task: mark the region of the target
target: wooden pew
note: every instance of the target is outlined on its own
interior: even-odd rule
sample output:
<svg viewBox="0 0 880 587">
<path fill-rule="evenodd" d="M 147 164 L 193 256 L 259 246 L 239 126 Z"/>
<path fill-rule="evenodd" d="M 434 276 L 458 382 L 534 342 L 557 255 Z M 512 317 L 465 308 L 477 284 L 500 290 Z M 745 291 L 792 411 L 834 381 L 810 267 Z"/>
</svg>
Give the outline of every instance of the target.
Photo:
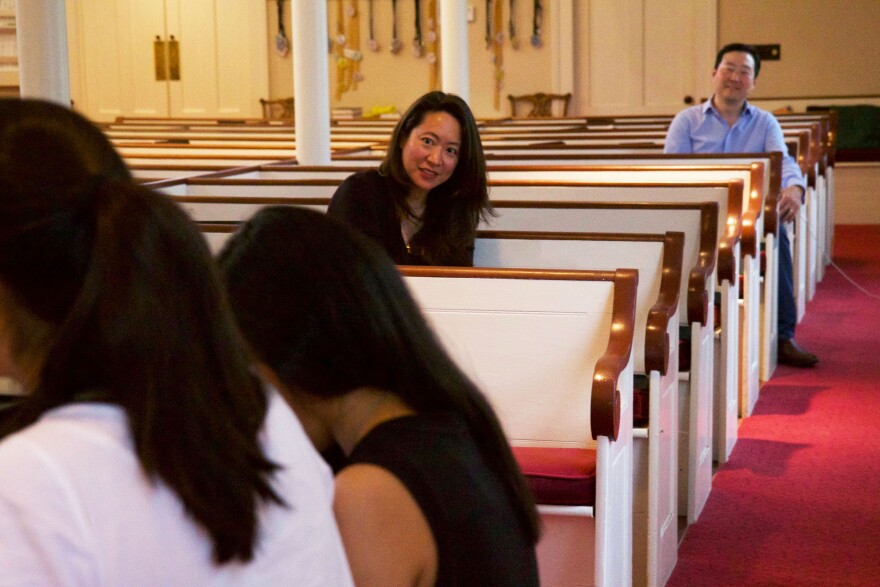
<svg viewBox="0 0 880 587">
<path fill-rule="evenodd" d="M 760 293 L 759 358 L 759 381 L 768 381 L 776 367 L 777 328 L 776 309 L 777 291 L 778 223 L 777 204 L 781 183 L 781 153 L 765 153 L 718 155 L 705 154 L 687 155 L 671 155 L 652 153 L 630 154 L 577 154 L 573 148 L 571 153 L 554 156 L 542 155 L 540 150 L 513 155 L 488 156 L 489 177 L 497 177 L 497 172 L 522 171 L 540 167 L 560 168 L 630 165 L 650 166 L 657 165 L 685 167 L 702 166 L 751 165 L 745 188 L 750 193 L 750 183 L 760 184 L 764 194 L 764 233 L 761 237 L 764 250 L 762 279 L 757 280 Z M 353 172 L 375 167 L 376 161 L 360 161 L 355 164 L 316 167 L 291 164 L 277 164 L 262 166 L 245 174 L 225 174 L 231 185 L 238 179 L 279 181 L 296 178 L 323 179 L 343 179 Z"/>
<path fill-rule="evenodd" d="M 533 140 L 565 139 L 595 142 L 601 140 L 626 142 L 626 137 L 633 137 L 636 143 L 648 140 L 658 146 L 672 115 L 586 118 L 582 117 L 548 121 L 529 121 L 526 125 L 507 119 L 481 121 L 481 132 L 487 140 L 533 136 Z M 196 119 L 152 120 L 142 118 L 123 121 L 115 125 L 108 125 L 108 132 L 120 133 L 133 127 L 142 133 L 153 127 L 181 138 L 186 132 L 196 135 L 235 137 L 246 135 L 290 135 L 294 128 L 289 124 L 280 126 L 258 121 L 217 119 L 213 120 Z M 811 153 L 816 151 L 813 146 L 823 147 L 832 134 L 828 124 L 829 116 L 821 114 L 780 115 L 780 121 L 786 129 L 809 128 Z M 364 139 L 382 137 L 386 141 L 395 121 L 358 121 L 334 125 L 331 136 Z M 820 206 L 817 210 L 817 220 L 821 225 L 814 230 L 820 246 L 815 257 L 822 261 L 824 250 L 831 250 L 821 244 L 831 240 L 827 234 L 828 218 L 823 216 L 826 206 Z M 817 279 L 821 280 L 824 266 L 821 262 L 817 269 Z M 765 381 L 773 370 L 762 366 Z M 825 190 L 818 186 L 820 201 Z M 821 176 L 817 181 L 824 186 Z"/>
<path fill-rule="evenodd" d="M 552 169 L 528 170 L 529 181 L 504 181 L 497 178 L 506 176 L 495 170 L 491 184 L 492 199 L 509 197 L 502 194 L 508 185 L 518 198 L 558 200 L 587 198 L 595 202 L 608 188 L 636 184 L 658 190 L 663 186 L 673 186 L 676 195 L 647 195 L 639 196 L 654 201 L 677 201 L 689 195 L 686 185 L 700 186 L 699 177 L 724 177 L 698 170 L 688 172 L 686 179 L 674 173 L 672 168 L 657 168 L 627 167 L 612 169 L 598 169 L 556 170 Z M 742 232 L 743 320 L 740 340 L 742 344 L 738 362 L 740 369 L 738 374 L 740 402 L 738 413 L 743 416 L 749 415 L 758 397 L 760 364 L 760 281 L 757 237 L 762 231 L 763 198 L 753 185 L 749 191 L 750 197 L 739 200 L 742 220 Z M 721 183 L 740 186 L 717 193 L 722 200 L 721 209 L 727 211 L 731 190 L 742 190 L 742 183 L 739 179 Z M 525 172 L 510 172 L 509 177 L 523 177 Z M 732 317 L 738 313 L 734 304 Z M 736 304 L 736 297 L 731 303 Z"/>
<path fill-rule="evenodd" d="M 464 371 L 478 384 L 493 405 L 526 475 L 539 475 L 534 463 L 543 464 L 548 454 L 565 459 L 580 458 L 588 451 L 595 451 L 596 470 L 594 499 L 586 492 L 566 496 L 563 506 L 544 491 L 537 494 L 545 532 L 537 550 L 542 584 L 590 584 L 613 587 L 632 584 L 632 351 L 637 277 L 634 271 L 599 272 L 401 267 L 407 284 L 441 341 Z"/>
<path fill-rule="evenodd" d="M 808 220 L 810 213 L 814 208 L 814 191 L 808 186 L 805 196 L 805 205 L 800 208 L 799 213 L 794 222 L 788 223 L 787 228 L 791 237 L 790 242 L 793 267 L 793 284 L 797 316 L 797 322 L 800 322 L 805 314 L 809 288 L 808 268 L 809 251 L 807 235 L 809 231 Z M 796 159 L 806 178 L 808 166 L 807 157 L 803 154 L 807 148 L 808 136 L 803 132 L 798 138 L 787 143 L 789 152 L 797 154 Z"/>
<path fill-rule="evenodd" d="M 473 266 L 493 268 L 576 269 L 615 270 L 618 266 L 637 270 L 639 282 L 637 297 L 633 351 L 634 370 L 647 382 L 647 399 L 640 393 L 634 407 L 633 458 L 633 585 L 662 586 L 670 576 L 677 562 L 679 469 L 677 444 L 678 436 L 678 371 L 679 297 L 684 239 L 684 233 L 614 235 L 591 233 L 482 232 L 476 242 Z"/>
<path fill-rule="evenodd" d="M 760 363 L 760 280 L 758 272 L 756 232 L 760 233 L 761 228 L 763 199 L 762 194 L 756 187 L 749 190 L 751 197 L 747 200 L 744 227 L 744 271 L 745 281 L 744 310 L 746 318 L 743 329 L 743 369 L 739 377 L 743 383 L 740 413 L 747 415 L 758 398 Z M 209 193 L 217 195 L 241 193 L 242 181 L 231 179 L 217 181 L 194 179 L 176 186 L 187 191 L 171 191 L 171 186 L 165 183 L 164 192 L 185 197 L 187 205 L 199 205 L 199 196 L 182 195 Z M 296 192 L 301 196 L 318 196 L 336 180 L 318 180 L 298 182 L 263 180 L 259 182 L 259 196 L 264 197 L 292 193 L 292 186 L 296 185 Z M 652 168 L 604 169 L 620 177 L 621 169 L 634 177 L 642 172 L 660 172 L 663 180 L 673 184 L 678 182 L 667 173 L 675 169 L 667 167 Z M 558 177 L 562 173 L 575 173 L 580 178 L 583 173 L 604 172 L 600 169 L 588 171 L 580 168 L 576 171 L 543 168 L 528 171 L 528 176 L 538 176 L 543 173 L 546 177 Z M 199 218 L 203 221 L 233 221 L 242 220 L 246 217 Z M 740 172 L 743 177 L 751 178 L 754 168 L 743 168 Z M 492 193 L 497 192 L 497 182 L 492 181 Z M 724 172 L 733 176 L 735 171 L 731 168 Z M 527 198 L 543 196 L 532 192 Z M 700 170 L 693 170 L 693 174 L 704 173 Z M 496 170 L 493 177 L 502 173 Z M 518 177 L 520 169 L 513 174 Z"/>
<path fill-rule="evenodd" d="M 764 219 L 764 230 L 759 239 L 766 252 L 764 278 L 760 277 L 760 263 L 758 267 L 758 276 L 749 283 L 751 290 L 749 299 L 758 299 L 756 313 L 749 314 L 754 319 L 757 315 L 757 324 L 751 323 L 750 328 L 757 329 L 756 344 L 747 343 L 747 349 L 758 349 L 750 357 L 749 367 L 742 379 L 752 389 L 748 396 L 753 399 L 745 403 L 745 412 L 749 413 L 756 400 L 760 382 L 769 380 L 776 367 L 777 331 L 776 307 L 778 278 L 777 201 L 781 179 L 781 158 L 779 154 L 706 155 L 664 155 L 647 150 L 618 149 L 602 146 L 597 148 L 562 146 L 536 147 L 499 147 L 496 151 L 488 150 L 490 177 L 498 177 L 497 171 L 505 167 L 523 172 L 525 167 L 545 167 L 592 164 L 601 161 L 601 165 L 624 164 L 634 159 L 641 164 L 651 158 L 659 158 L 663 165 L 694 164 L 689 157 L 705 157 L 699 161 L 711 166 L 711 161 L 741 162 L 754 161 L 753 181 L 759 182 L 763 189 L 764 209 L 758 216 Z M 335 163 L 346 168 L 358 165 L 369 166 L 378 163 L 378 156 L 345 155 L 336 159 Z M 281 170 L 290 166 L 266 166 Z M 747 183 L 746 192 L 753 193 Z M 764 172 L 759 169 L 759 164 L 763 165 Z"/>
<path fill-rule="evenodd" d="M 551 208 L 542 202 L 498 202 L 496 209 L 499 215 L 493 223 L 496 227 L 513 230 L 535 230 L 555 232 L 563 235 L 574 230 L 605 232 L 618 231 L 633 233 L 649 230 L 683 230 L 685 235 L 679 316 L 690 345 L 690 366 L 680 377 L 679 422 L 679 464 L 681 473 L 679 488 L 679 512 L 686 513 L 688 524 L 697 520 L 711 488 L 713 414 L 712 410 L 714 378 L 715 340 L 714 313 L 709 311 L 709 300 L 714 297 L 716 281 L 721 284 L 734 280 L 736 263 L 733 255 L 738 234 L 726 233 L 719 242 L 717 234 L 717 203 L 580 202 L 574 203 L 554 203 Z M 723 462 L 736 440 L 736 412 L 729 411 L 716 428 L 719 460 Z M 731 402 L 736 406 L 735 394 Z"/>
<path fill-rule="evenodd" d="M 770 210 L 767 235 L 759 235 L 767 240 L 770 251 L 776 251 L 772 236 L 776 229 L 775 198 L 778 193 L 771 184 L 772 178 L 763 165 L 779 164 L 777 158 L 756 156 L 751 164 L 713 164 L 714 159 L 704 159 L 701 166 L 677 165 L 671 162 L 682 159 L 665 159 L 663 165 L 652 166 L 642 165 L 636 170 L 625 160 L 616 161 L 624 168 L 617 169 L 618 165 L 555 167 L 548 165 L 530 167 L 494 165 L 490 168 L 490 178 L 517 176 L 522 172 L 532 177 L 539 171 L 549 173 L 565 173 L 571 171 L 645 171 L 702 172 L 716 171 L 732 177 L 742 177 L 745 182 L 745 191 L 752 195 L 746 201 L 746 213 L 753 209 L 758 220 L 757 231 L 760 232 L 764 216 L 762 207 Z M 759 381 L 768 380 L 775 366 L 776 322 L 771 319 L 776 292 L 776 266 L 772 262 L 768 264 L 763 289 L 758 266 L 746 273 L 752 277 L 743 284 L 750 288 L 746 300 L 747 331 L 742 338 L 749 360 L 740 379 L 748 386 L 743 412 L 748 414 L 757 399 Z M 284 179 L 305 173 L 310 177 L 344 179 L 351 172 L 358 170 L 358 166 L 345 166 L 336 171 L 326 168 L 312 168 L 299 172 L 290 165 L 272 172 L 268 167 L 234 177 L 221 178 L 218 173 L 216 182 L 206 178 L 194 180 L 188 193 L 193 195 L 205 193 L 222 185 L 230 186 L 257 181 L 264 187 L 263 195 L 288 193 Z M 745 250 L 746 256 L 749 260 L 757 258 L 758 251 Z M 775 254 L 770 254 L 770 260 L 775 259 Z"/>
<path fill-rule="evenodd" d="M 275 204 L 297 204 L 315 207 L 319 209 L 326 205 L 332 192 L 332 180 L 315 180 L 297 185 L 295 190 L 290 182 L 276 187 L 286 196 L 266 196 L 269 185 L 250 186 L 250 195 L 240 195 L 246 192 L 240 184 L 235 189 L 238 196 L 205 196 L 177 195 L 187 193 L 186 182 L 163 182 L 163 191 L 172 194 L 199 222 L 239 222 L 248 218 L 261 206 Z M 716 417 L 715 429 L 718 436 L 716 443 L 715 458 L 721 462 L 725 461 L 735 441 L 736 429 L 738 384 L 737 359 L 738 338 L 735 328 L 731 329 L 735 324 L 737 293 L 726 287 L 720 289 L 724 307 L 722 318 L 725 325 L 724 334 L 721 340 L 722 358 L 718 363 L 716 393 L 720 394 L 716 406 L 725 406 Z M 720 219 L 719 226 L 724 227 L 719 234 L 720 239 L 726 239 L 729 225 L 735 227 L 737 240 L 739 236 L 740 226 L 739 215 L 732 225 L 727 215 Z M 628 196 L 630 201 L 646 198 L 645 192 L 635 191 Z M 603 185 L 604 195 L 610 196 L 615 190 Z M 603 191 L 594 189 L 594 199 L 602 199 Z M 661 186 L 653 186 L 652 191 L 659 191 Z M 575 227 L 568 230 L 578 231 L 584 229 Z M 708 192 L 700 197 L 710 198 Z M 721 185 L 716 187 L 708 190 L 721 189 Z M 707 186 L 697 186 L 697 191 Z M 676 196 L 682 191 L 676 189 Z M 732 207 L 739 210 L 738 204 Z"/>
<path fill-rule="evenodd" d="M 829 224 L 828 218 L 834 214 L 831 210 L 832 200 L 828 193 L 826 177 L 827 167 L 821 163 L 827 159 L 828 139 L 830 135 L 828 117 L 816 116 L 787 117 L 783 115 L 780 120 L 786 140 L 798 140 L 800 134 L 807 134 L 806 147 L 799 151 L 808 172 L 806 178 L 809 189 L 807 198 L 810 232 L 803 237 L 812 241 L 807 250 L 811 253 L 806 262 L 808 299 L 812 298 L 816 282 L 821 281 L 824 271 L 826 244 L 830 240 L 829 231 L 833 232 L 833 224 Z M 595 150 L 603 139 L 618 146 L 626 144 L 625 137 L 629 137 L 630 141 L 641 139 L 661 146 L 668 125 L 672 117 L 655 116 L 651 117 L 622 117 L 628 121 L 622 123 L 614 122 L 619 118 L 609 117 L 610 125 L 602 130 L 592 129 L 584 133 L 571 132 L 540 136 L 532 134 L 532 140 L 552 138 L 559 143 L 556 148 L 577 148 L 589 136 L 587 147 Z M 513 141 L 506 144 L 500 140 L 504 135 L 489 132 L 484 129 L 484 136 L 493 136 L 493 141 L 489 143 L 489 153 L 496 147 L 499 155 L 506 156 L 519 147 Z M 511 139 L 524 143 L 528 134 L 506 135 Z"/>
<path fill-rule="evenodd" d="M 718 241 L 718 203 L 610 203 L 558 203 L 548 208 L 546 203 L 517 201 L 497 204 L 498 216 L 493 224 L 511 224 L 515 230 L 537 230 L 566 234 L 576 230 L 640 232 L 647 230 L 681 230 L 685 235 L 683 262 L 686 269 L 681 278 L 679 315 L 690 343 L 690 367 L 680 375 L 679 426 L 679 512 L 686 512 L 689 524 L 696 521 L 711 489 L 713 429 L 713 398 L 715 347 L 714 313 L 709 311 L 709 300 L 714 299 L 715 283 L 728 284 L 735 281 L 736 261 L 734 254 L 739 234 L 729 231 Z M 736 441 L 736 394 L 732 389 L 732 406 L 718 430 L 716 445 L 723 463 Z M 217 252 L 237 224 L 225 222 L 201 222 L 201 226 L 213 250 Z M 293 204 L 303 201 L 288 196 L 286 203 Z M 213 206 L 223 206 L 221 197 Z M 316 201 L 309 197 L 308 202 L 313 205 Z M 221 210 L 216 216 L 225 217 Z M 205 211 L 194 210 L 197 215 Z M 725 400 L 729 408 L 731 400 Z"/>
<path fill-rule="evenodd" d="M 570 136 L 576 140 L 580 137 L 589 137 L 582 139 L 587 141 L 614 140 L 624 140 L 628 136 L 633 137 L 637 143 L 643 138 L 657 143 L 656 139 L 663 134 L 663 121 L 672 117 L 645 117 L 641 119 L 632 116 L 632 120 L 627 126 L 625 134 L 622 128 L 616 128 L 612 123 L 607 130 L 602 130 L 602 126 L 591 125 L 589 120 L 581 120 L 567 121 L 570 125 L 563 129 L 559 125 L 531 123 L 522 130 L 514 129 L 518 133 L 526 137 L 525 132 L 531 132 L 533 135 L 543 129 L 555 127 L 556 132 L 563 130 L 566 134 L 561 136 Z M 762 322 L 761 337 L 768 342 L 761 345 L 762 352 L 760 364 L 760 379 L 767 380 L 772 372 L 775 363 L 773 356 L 775 349 L 774 338 L 765 334 L 774 322 L 765 317 L 769 314 L 765 313 Z M 387 133 L 393 122 L 389 122 L 375 125 L 377 134 Z M 492 136 L 505 136 L 491 131 L 491 127 L 488 122 L 481 128 L 481 132 L 487 137 Z M 765 289 L 764 299 L 771 299 L 773 294 Z M 512 128 L 508 125 L 501 130 L 509 135 Z M 818 214 L 818 222 L 822 223 L 822 209 L 821 205 Z M 820 249 L 812 258 L 822 257 Z M 821 263 L 816 276 L 821 278 Z M 826 241 L 819 235 L 820 243 Z M 607 117 L 603 123 L 604 124 L 612 117 Z M 540 135 L 535 135 L 536 139 L 541 139 Z M 501 121 L 503 126 L 507 121 Z M 818 136 L 814 132 L 811 136 Z M 207 132 L 202 129 L 198 132 Z M 361 128 L 358 132 L 364 132 Z M 817 142 L 812 140 L 811 144 Z"/>
</svg>

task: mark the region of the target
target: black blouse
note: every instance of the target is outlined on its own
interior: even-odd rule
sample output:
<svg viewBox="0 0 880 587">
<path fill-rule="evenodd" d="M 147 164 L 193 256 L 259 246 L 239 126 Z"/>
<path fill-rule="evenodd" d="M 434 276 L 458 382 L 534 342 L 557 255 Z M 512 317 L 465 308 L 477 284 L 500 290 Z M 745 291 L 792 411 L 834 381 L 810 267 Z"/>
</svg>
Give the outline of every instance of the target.
<svg viewBox="0 0 880 587">
<path fill-rule="evenodd" d="M 341 220 L 358 229 L 382 246 L 397 265 L 425 265 L 432 264 L 419 255 L 408 251 L 401 232 L 401 223 L 396 210 L 392 194 L 394 187 L 393 179 L 382 176 L 376 169 L 352 174 L 341 184 L 332 197 L 327 214 Z M 473 246 L 446 265 L 473 266 Z"/>
</svg>

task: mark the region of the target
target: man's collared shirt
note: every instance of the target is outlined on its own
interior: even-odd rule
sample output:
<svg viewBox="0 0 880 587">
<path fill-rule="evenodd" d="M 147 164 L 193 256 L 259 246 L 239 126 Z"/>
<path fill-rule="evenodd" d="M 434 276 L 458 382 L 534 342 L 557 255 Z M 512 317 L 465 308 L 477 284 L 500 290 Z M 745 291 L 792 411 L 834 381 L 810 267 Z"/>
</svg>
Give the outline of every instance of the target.
<svg viewBox="0 0 880 587">
<path fill-rule="evenodd" d="M 733 126 L 729 126 L 727 122 L 714 107 L 711 98 L 702 104 L 690 107 L 678 113 L 674 118 L 667 132 L 664 149 L 664 153 L 761 153 L 779 151 L 783 153 L 783 168 L 782 187 L 797 185 L 805 189 L 806 183 L 802 173 L 793 157 L 789 155 L 780 124 L 772 114 L 746 102 L 743 111 Z"/>
</svg>

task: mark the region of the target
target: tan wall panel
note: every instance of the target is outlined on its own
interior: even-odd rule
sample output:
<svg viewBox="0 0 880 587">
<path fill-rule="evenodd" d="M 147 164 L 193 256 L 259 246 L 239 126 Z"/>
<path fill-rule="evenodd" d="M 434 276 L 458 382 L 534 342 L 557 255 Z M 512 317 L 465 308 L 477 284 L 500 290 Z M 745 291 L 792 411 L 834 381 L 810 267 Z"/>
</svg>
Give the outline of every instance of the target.
<svg viewBox="0 0 880 587">
<path fill-rule="evenodd" d="M 804 96 L 880 95 L 880 46 L 880 0 L 717 0 L 718 44 L 739 40 L 758 43 L 781 43 L 783 61 L 766 63 L 756 89 L 755 100 Z M 619 52 L 601 45 L 591 50 L 591 38 L 607 36 L 608 24 L 601 17 L 603 5 L 614 13 L 630 12 L 638 16 L 639 1 L 626 11 L 626 4 L 605 5 L 606 0 L 574 0 L 574 31 L 573 114 L 608 113 L 624 114 L 645 109 L 637 104 L 642 98 L 641 64 L 644 45 L 641 30 L 626 42 L 612 39 Z M 408 48 L 394 57 L 387 50 L 391 34 L 391 0 L 374 0 L 376 36 L 383 47 L 379 53 L 366 52 L 367 0 L 360 0 L 365 80 L 358 89 L 335 101 L 335 70 L 331 63 L 331 106 L 355 106 L 394 105 L 402 110 L 427 89 L 429 75 L 426 63 L 413 57 L 410 49 L 413 33 L 413 3 L 398 2 L 399 32 Z M 517 2 L 516 22 L 522 38 L 518 52 L 506 45 L 504 57 L 505 86 L 501 94 L 546 91 L 553 87 L 550 41 L 554 0 L 544 0 L 544 48 L 538 50 L 525 45 L 531 29 L 532 2 Z M 506 102 L 498 112 L 493 105 L 494 70 L 484 40 L 485 2 L 469 0 L 476 13 L 476 21 L 468 24 L 470 64 L 471 102 L 477 116 L 499 116 L 508 114 Z M 268 0 L 267 48 L 270 52 L 270 92 L 273 98 L 293 95 L 291 55 L 281 60 L 271 49 L 276 31 L 276 0 Z M 711 90 L 711 58 L 710 54 L 694 67 L 694 99 L 706 97 Z M 705 29 L 680 31 L 683 35 L 695 36 L 694 48 L 706 46 L 706 39 L 714 38 L 713 14 L 707 14 Z M 664 33 L 653 30 L 661 23 L 645 21 L 647 39 L 661 39 Z M 334 31 L 336 0 L 328 0 L 328 27 Z M 644 89 L 650 102 L 658 101 L 651 96 L 662 89 Z M 783 103 L 801 106 L 807 102 L 787 100 Z M 681 23 L 687 29 L 698 24 Z M 652 82 L 648 71 L 646 84 Z M 699 13 L 693 22 L 700 23 Z"/>
<path fill-rule="evenodd" d="M 876 196 L 876 188 L 880 180 L 880 163 L 838 163 L 835 167 L 835 186 L 834 221 L 838 224 L 880 224 L 880 200 Z"/>
<path fill-rule="evenodd" d="M 368 30 L 368 0 L 359 0 L 361 50 L 365 54 L 359 68 L 364 77 L 356 90 L 345 93 L 340 99 L 336 99 L 337 72 L 334 57 L 331 53 L 329 71 L 331 107 L 360 107 L 366 110 L 374 106 L 394 106 L 402 112 L 418 97 L 430 90 L 430 68 L 424 58 L 416 58 L 413 53 L 414 25 L 414 6 L 412 2 L 398 1 L 398 35 L 405 47 L 397 54 L 390 53 L 389 47 L 392 36 L 392 0 L 374 0 L 374 32 L 381 49 L 377 52 L 367 50 Z M 503 66 L 504 74 L 500 108 L 494 107 L 494 87 L 495 71 L 491 51 L 486 49 L 485 34 L 485 3 L 473 1 L 467 3 L 474 8 L 476 20 L 468 23 L 470 102 L 476 115 L 482 117 L 503 117 L 511 114 L 506 95 L 552 91 L 550 37 L 553 28 L 548 0 L 544 2 L 543 48 L 533 48 L 529 41 L 532 31 L 532 2 L 516 2 L 515 24 L 519 41 L 518 49 L 513 49 L 508 39 L 508 3 L 504 1 L 504 45 Z M 269 59 L 270 92 L 273 98 L 293 96 L 292 55 L 282 58 L 273 51 L 274 38 L 277 33 L 277 0 L 267 0 L 267 28 Z M 328 0 L 328 28 L 331 35 L 336 32 L 338 0 Z M 290 19 L 289 2 L 285 2 L 285 18 Z M 292 27 L 288 24 L 285 28 L 289 37 Z M 428 3 L 423 0 L 421 6 L 424 11 Z M 423 23 L 423 36 L 427 31 Z"/>
<path fill-rule="evenodd" d="M 719 0 L 719 46 L 729 42 L 740 42 L 781 45 L 781 61 L 764 63 L 754 94 L 756 98 L 818 96 L 880 95 L 880 42 L 880 2 L 874 0 Z"/>
</svg>

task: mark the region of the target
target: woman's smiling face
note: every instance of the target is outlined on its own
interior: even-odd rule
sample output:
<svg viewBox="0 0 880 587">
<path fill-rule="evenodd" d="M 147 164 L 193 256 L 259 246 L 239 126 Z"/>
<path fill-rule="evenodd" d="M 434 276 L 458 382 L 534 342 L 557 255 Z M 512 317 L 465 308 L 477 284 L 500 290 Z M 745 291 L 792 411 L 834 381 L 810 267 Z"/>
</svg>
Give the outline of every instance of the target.
<svg viewBox="0 0 880 587">
<path fill-rule="evenodd" d="M 442 184 L 450 178 L 454 171 L 458 162 L 461 145 L 461 126 L 453 116 L 444 111 L 428 112 L 421 123 L 412 130 L 403 145 L 402 152 L 402 163 L 411 183 L 410 196 L 423 197 L 432 189 Z"/>
</svg>

